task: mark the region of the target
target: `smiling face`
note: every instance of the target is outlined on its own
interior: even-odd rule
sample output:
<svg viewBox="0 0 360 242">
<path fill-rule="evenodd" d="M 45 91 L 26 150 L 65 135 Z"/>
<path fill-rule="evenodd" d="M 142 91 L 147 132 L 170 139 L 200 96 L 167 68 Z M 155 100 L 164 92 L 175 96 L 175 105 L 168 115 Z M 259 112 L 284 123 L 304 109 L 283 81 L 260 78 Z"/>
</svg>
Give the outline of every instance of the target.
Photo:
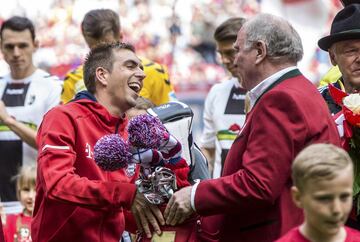
<svg viewBox="0 0 360 242">
<path fill-rule="evenodd" d="M 142 65 L 139 58 L 132 51 L 125 49 L 121 49 L 119 50 L 113 50 L 113 57 L 114 59 L 112 71 L 113 72 L 107 73 L 106 84 L 106 91 L 108 95 L 110 103 L 114 107 L 119 109 L 122 113 L 135 106 L 136 104 L 136 100 L 142 87 L 145 76 Z"/>
<path fill-rule="evenodd" d="M 19 196 L 20 196 L 20 203 L 24 206 L 24 210 L 27 215 L 30 216 L 31 216 L 33 211 L 35 199 L 35 195 L 36 193 L 34 184 L 27 184 L 29 185 L 25 185 L 21 188 Z"/>
<path fill-rule="evenodd" d="M 36 50 L 37 46 L 37 42 L 33 41 L 30 30 L 26 29 L 22 31 L 14 31 L 10 29 L 4 29 L 2 33 L 1 45 L 1 49 L 4 56 L 5 61 L 9 64 L 11 70 L 11 74 L 14 79 L 22 79 L 32 74 L 35 69 L 32 59 L 32 55 Z"/>
<path fill-rule="evenodd" d="M 300 191 L 293 187 L 294 200 L 298 207 L 303 208 L 305 217 L 304 229 L 312 236 L 320 237 L 322 236 L 327 237 L 336 236 L 344 226 L 352 207 L 352 193 L 353 173 L 350 165 L 345 168 L 336 172 L 336 176 L 332 179 L 311 179 L 305 182 L 303 189 Z"/>
<path fill-rule="evenodd" d="M 347 40 L 338 42 L 334 44 L 329 50 L 329 54 L 333 65 L 338 65 L 343 77 L 345 83 L 345 87 L 347 92 L 360 91 L 360 39 L 358 40 Z"/>
</svg>

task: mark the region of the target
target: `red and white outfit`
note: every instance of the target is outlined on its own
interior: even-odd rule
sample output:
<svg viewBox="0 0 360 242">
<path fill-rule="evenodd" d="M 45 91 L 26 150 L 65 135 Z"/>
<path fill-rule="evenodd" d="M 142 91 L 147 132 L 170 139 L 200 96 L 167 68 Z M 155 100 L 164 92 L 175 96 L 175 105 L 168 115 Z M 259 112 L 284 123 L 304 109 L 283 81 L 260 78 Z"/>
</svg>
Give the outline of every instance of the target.
<svg viewBox="0 0 360 242">
<path fill-rule="evenodd" d="M 30 230 L 31 228 L 31 223 L 32 217 L 27 215 L 26 216 L 23 212 L 19 214 L 11 214 L 7 215 L 6 219 L 6 223 L 3 228 L 4 232 L 5 240 L 7 242 L 32 242 Z"/>
<path fill-rule="evenodd" d="M 93 148 L 97 140 L 106 134 L 119 133 L 125 140 L 127 136 L 125 129 L 128 120 L 112 116 L 103 106 L 96 102 L 95 98 L 88 92 L 80 92 L 76 100 L 65 105 L 56 107 L 46 114 L 38 132 L 37 140 L 39 149 L 36 197 L 31 230 L 33 240 L 38 242 L 61 241 L 95 241 L 118 242 L 125 228 L 123 209 L 130 209 L 136 193 L 135 181 L 138 171 L 136 167 L 132 166 L 112 172 L 107 172 L 98 167 L 94 160 L 93 153 Z"/>
</svg>

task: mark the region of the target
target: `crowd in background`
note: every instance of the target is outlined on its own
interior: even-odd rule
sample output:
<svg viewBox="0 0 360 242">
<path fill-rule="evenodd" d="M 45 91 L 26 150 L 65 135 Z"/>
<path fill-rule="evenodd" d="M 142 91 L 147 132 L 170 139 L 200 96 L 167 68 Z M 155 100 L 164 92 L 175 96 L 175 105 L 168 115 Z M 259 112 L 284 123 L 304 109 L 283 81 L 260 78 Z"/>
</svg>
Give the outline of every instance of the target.
<svg viewBox="0 0 360 242">
<path fill-rule="evenodd" d="M 196 1 L 134 0 L 78 0 L 26 1 L 18 0 L 7 3 L 8 7 L 0 9 L 0 22 L 15 14 L 26 16 L 33 20 L 39 37 L 41 47 L 37 52 L 34 58 L 38 66 L 62 78 L 67 71 L 79 65 L 88 51 L 79 27 L 81 20 L 86 12 L 94 8 L 109 8 L 118 12 L 122 19 L 122 28 L 125 39 L 134 44 L 138 55 L 144 55 L 151 59 L 168 66 L 170 71 L 171 80 L 179 94 L 190 89 L 206 93 L 213 84 L 222 80 L 226 75 L 216 55 L 215 44 L 212 35 L 216 26 L 229 17 L 240 16 L 248 17 L 260 12 L 275 12 L 291 19 L 291 8 L 310 3 L 314 6 L 312 12 L 304 12 L 292 22 L 308 17 L 306 15 L 325 16 L 326 23 L 322 29 L 316 29 L 318 36 L 325 35 L 331 21 L 340 6 L 337 0 L 313 0 L 309 1 L 297 0 L 281 0 L 277 1 L 255 0 L 206 0 Z M 300 66 L 305 74 L 314 82 L 329 68 L 328 56 L 315 47 L 315 37 L 309 47 L 304 41 L 306 55 L 304 59 L 304 64 Z M 311 34 L 311 30 L 305 28 L 305 26 L 297 26 L 299 32 Z M 1 58 L 0 73 L 7 72 L 7 66 Z"/>
</svg>

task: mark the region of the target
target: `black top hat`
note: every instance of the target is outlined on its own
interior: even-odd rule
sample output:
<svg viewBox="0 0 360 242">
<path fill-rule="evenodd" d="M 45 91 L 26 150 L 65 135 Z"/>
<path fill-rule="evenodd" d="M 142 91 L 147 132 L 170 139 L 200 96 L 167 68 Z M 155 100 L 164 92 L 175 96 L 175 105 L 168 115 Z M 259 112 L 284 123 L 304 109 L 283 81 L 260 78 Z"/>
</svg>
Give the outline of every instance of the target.
<svg viewBox="0 0 360 242">
<path fill-rule="evenodd" d="M 321 38 L 318 42 L 319 47 L 323 50 L 328 51 L 332 44 L 340 41 L 354 39 L 360 39 L 360 4 L 352 4 L 347 6 L 338 13 L 333 20 L 331 28 L 330 35 L 325 37 Z"/>
</svg>

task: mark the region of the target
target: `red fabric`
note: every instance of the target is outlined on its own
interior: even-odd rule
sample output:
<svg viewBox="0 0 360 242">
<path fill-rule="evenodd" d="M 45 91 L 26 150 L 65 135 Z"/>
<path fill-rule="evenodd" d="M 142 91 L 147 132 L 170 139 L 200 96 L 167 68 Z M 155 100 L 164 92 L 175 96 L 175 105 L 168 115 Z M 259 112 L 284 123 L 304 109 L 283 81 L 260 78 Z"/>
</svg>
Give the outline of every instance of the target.
<svg viewBox="0 0 360 242">
<path fill-rule="evenodd" d="M 242 130 L 230 149 L 225 162 L 222 178 L 203 181 L 198 185 L 195 196 L 195 209 L 201 216 L 217 215 L 208 220 L 217 226 L 210 226 L 213 231 L 204 231 L 208 234 L 214 234 L 213 238 L 222 241 L 235 241 L 238 237 L 243 242 L 252 241 L 273 241 L 303 221 L 302 211 L 293 204 L 290 191 L 292 185 L 291 174 L 291 164 L 296 155 L 305 147 L 310 144 L 323 142 L 330 143 L 340 146 L 340 141 L 335 124 L 322 97 L 313 84 L 301 75 L 283 81 L 264 94 L 249 114 Z M 206 217 L 202 223 L 206 227 L 208 223 Z"/>
<path fill-rule="evenodd" d="M 311 241 L 304 237 L 300 232 L 299 227 L 296 227 L 290 231 L 285 235 L 279 239 L 274 242 L 311 242 Z M 346 234 L 346 238 L 344 242 L 356 242 L 360 241 L 360 232 L 356 230 L 352 229 L 348 227 L 345 227 L 347 235 Z"/>
<path fill-rule="evenodd" d="M 136 193 L 136 186 L 133 184 L 138 174 L 138 170 L 133 174 L 134 169 L 123 169 L 112 172 L 105 172 L 97 166 L 93 157 L 93 148 L 97 140 L 105 135 L 115 133 L 116 129 L 121 136 L 126 137 L 125 128 L 127 121 L 111 116 L 104 107 L 97 103 L 86 99 L 82 99 L 68 104 L 56 107 L 46 114 L 38 132 L 37 141 L 39 148 L 37 186 L 37 190 L 32 226 L 32 232 L 33 240 L 37 242 L 58 241 L 97 241 L 118 242 L 124 230 L 125 224 L 122 208 L 130 209 L 131 205 Z M 53 148 L 51 146 L 69 148 Z"/>
<path fill-rule="evenodd" d="M 1 217 L 0 218 L 0 242 L 4 242 L 5 240 L 3 231 L 3 227 Z"/>
<path fill-rule="evenodd" d="M 181 158 L 176 164 L 172 164 L 170 163 L 165 165 L 165 167 L 170 169 L 174 172 L 176 176 L 176 180 L 178 189 L 183 188 L 181 187 L 189 186 L 190 184 L 188 180 L 188 176 L 190 169 L 185 159 Z"/>
<path fill-rule="evenodd" d="M 6 217 L 6 225 L 5 223 L 4 228 L 5 242 L 10 242 L 31 241 L 26 235 L 26 238 L 21 238 L 20 234 L 17 233 L 17 223 L 19 218 L 19 223 L 18 225 L 22 228 L 28 229 L 30 232 L 32 218 L 29 216 L 27 216 L 22 213 L 18 214 L 11 214 Z"/>
<path fill-rule="evenodd" d="M 358 114 L 354 114 L 353 111 L 352 111 L 345 106 L 342 107 L 342 111 L 344 114 L 345 118 L 347 121 L 348 122 L 353 126 L 355 126 L 360 127 L 360 115 Z"/>
<path fill-rule="evenodd" d="M 175 238 L 174 242 L 195 242 L 199 241 L 197 237 L 197 232 L 198 228 L 197 223 L 198 218 L 196 214 L 183 223 L 179 225 L 175 226 L 161 226 L 161 231 L 174 231 L 175 233 Z M 138 234 L 136 241 L 139 242 L 151 242 L 152 240 L 147 238 L 144 236 L 140 235 L 140 237 Z M 166 204 L 161 206 L 161 210 L 163 213 L 166 207 Z"/>
<path fill-rule="evenodd" d="M 329 92 L 331 96 L 337 105 L 338 104 L 339 106 L 343 106 L 343 98 L 347 96 L 348 94 L 345 92 L 337 88 L 332 84 L 329 84 L 328 86 Z"/>
</svg>

